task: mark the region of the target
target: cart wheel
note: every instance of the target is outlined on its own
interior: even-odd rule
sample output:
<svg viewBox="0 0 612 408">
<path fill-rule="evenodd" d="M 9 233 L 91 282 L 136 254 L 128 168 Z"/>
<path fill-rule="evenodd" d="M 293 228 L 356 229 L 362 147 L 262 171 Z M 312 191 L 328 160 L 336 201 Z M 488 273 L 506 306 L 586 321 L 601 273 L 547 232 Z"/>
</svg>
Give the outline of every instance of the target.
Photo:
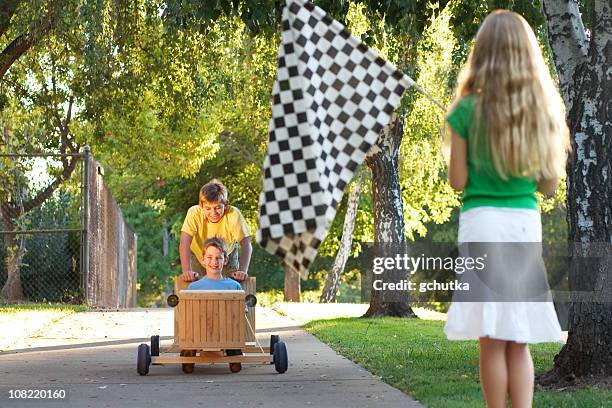
<svg viewBox="0 0 612 408">
<path fill-rule="evenodd" d="M 182 366 L 182 371 L 187 374 L 189 374 L 193 373 L 195 368 L 195 364 L 193 363 L 183 363 Z M 184 350 L 180 352 L 180 356 L 195 356 L 195 351 L 188 350 Z"/>
<path fill-rule="evenodd" d="M 273 356 L 275 368 L 277 372 L 282 374 L 286 372 L 288 367 L 288 356 L 286 343 L 279 341 L 274 348 L 274 352 Z"/>
<path fill-rule="evenodd" d="M 151 336 L 151 356 L 159 356 L 160 350 L 160 336 L 158 335 L 153 335 L 155 336 Z"/>
<path fill-rule="evenodd" d="M 269 353 L 274 356 L 274 352 L 275 344 L 279 342 L 280 340 L 280 336 L 278 335 L 271 335 L 270 340 L 270 349 Z M 273 356 L 273 361 L 269 364 L 274 364 L 274 358 Z"/>
<path fill-rule="evenodd" d="M 242 367 L 241 363 L 229 363 L 229 367 L 231 372 L 233 373 L 237 373 L 241 371 Z"/>
<path fill-rule="evenodd" d="M 274 350 L 275 344 L 279 342 L 280 340 L 280 339 L 279 335 L 271 335 L 270 338 L 270 354 L 274 355 Z"/>
<path fill-rule="evenodd" d="M 151 363 L 151 357 L 150 352 L 149 345 L 145 344 L 141 344 L 138 346 L 137 367 L 137 371 L 141 376 L 147 375 L 149 371 L 149 367 Z"/>
</svg>

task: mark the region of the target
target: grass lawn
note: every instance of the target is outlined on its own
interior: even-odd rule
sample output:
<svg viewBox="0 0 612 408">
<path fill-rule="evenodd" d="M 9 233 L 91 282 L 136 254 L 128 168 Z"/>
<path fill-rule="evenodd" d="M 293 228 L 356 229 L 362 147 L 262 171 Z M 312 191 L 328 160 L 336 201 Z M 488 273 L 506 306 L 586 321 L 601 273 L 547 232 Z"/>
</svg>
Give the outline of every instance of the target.
<svg viewBox="0 0 612 408">
<path fill-rule="evenodd" d="M 476 341 L 448 341 L 443 333 L 443 321 L 389 318 L 373 319 L 349 318 L 312 321 L 304 327 L 341 354 L 378 376 L 384 381 L 407 393 L 428 407 L 444 408 L 485 407 L 478 380 L 478 346 Z M 591 388 L 570 392 L 536 390 L 533 406 L 561 408 L 612 407 L 612 390 Z M 551 368 L 554 355 L 560 350 L 561 344 L 530 345 L 537 375 Z"/>
<path fill-rule="evenodd" d="M 0 314 L 14 314 L 26 312 L 66 312 L 64 313 L 81 312 L 87 310 L 86 305 L 78 305 L 54 303 L 26 303 L 22 304 L 0 304 Z"/>
</svg>

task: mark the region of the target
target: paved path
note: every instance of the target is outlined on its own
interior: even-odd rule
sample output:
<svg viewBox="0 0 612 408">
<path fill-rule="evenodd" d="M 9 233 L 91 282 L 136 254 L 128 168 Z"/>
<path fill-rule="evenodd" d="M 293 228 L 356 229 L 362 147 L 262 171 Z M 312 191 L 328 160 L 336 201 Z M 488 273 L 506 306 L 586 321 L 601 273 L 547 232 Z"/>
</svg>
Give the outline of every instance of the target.
<svg viewBox="0 0 612 408">
<path fill-rule="evenodd" d="M 135 407 L 220 407 L 224 406 L 265 407 L 377 407 L 394 407 L 415 408 L 421 406 L 405 394 L 380 381 L 367 372 L 338 354 L 299 327 L 295 322 L 268 309 L 259 307 L 257 313 L 258 338 L 266 345 L 270 334 L 279 334 L 288 345 L 289 355 L 289 369 L 284 375 L 277 374 L 271 365 L 245 365 L 240 373 L 232 374 L 226 365 L 197 365 L 194 374 L 184 374 L 179 365 L 151 366 L 148 376 L 139 376 L 136 372 L 136 348 L 139 343 L 148 341 L 149 335 L 160 334 L 163 345 L 171 342 L 173 328 L 172 309 L 137 309 L 119 312 L 90 312 L 73 314 L 40 331 L 37 335 L 11 345 L 12 350 L 0 353 L 0 407 L 107 407 L 112 408 Z M 68 400 L 55 402 L 43 401 L 24 402 L 8 399 L 9 389 L 67 389 L 69 396 Z"/>
</svg>

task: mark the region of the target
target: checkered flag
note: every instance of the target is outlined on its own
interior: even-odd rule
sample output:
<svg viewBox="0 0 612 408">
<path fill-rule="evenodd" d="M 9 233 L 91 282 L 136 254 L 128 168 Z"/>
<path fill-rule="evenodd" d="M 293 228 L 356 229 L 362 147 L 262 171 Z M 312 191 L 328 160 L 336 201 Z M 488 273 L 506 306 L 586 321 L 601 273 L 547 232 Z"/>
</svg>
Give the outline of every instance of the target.
<svg viewBox="0 0 612 408">
<path fill-rule="evenodd" d="M 265 160 L 263 190 L 260 197 L 260 228 L 257 233 L 257 242 L 269 252 L 278 255 L 289 265 L 305 277 L 340 203 L 344 190 L 371 146 L 375 144 L 382 128 L 388 124 L 392 113 L 399 104 L 402 93 L 415 83 L 346 30 L 343 25 L 328 16 L 323 10 L 304 0 L 287 0 L 282 19 L 282 37 L 278 55 L 278 72 L 273 88 L 272 116 L 269 126 L 269 143 Z"/>
</svg>

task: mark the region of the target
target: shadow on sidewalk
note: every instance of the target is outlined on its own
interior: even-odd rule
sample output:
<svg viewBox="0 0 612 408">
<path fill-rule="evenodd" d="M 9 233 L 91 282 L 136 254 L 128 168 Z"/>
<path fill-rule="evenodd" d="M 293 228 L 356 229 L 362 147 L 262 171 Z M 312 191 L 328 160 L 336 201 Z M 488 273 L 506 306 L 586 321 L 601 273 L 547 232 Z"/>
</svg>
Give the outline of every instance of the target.
<svg viewBox="0 0 612 408">
<path fill-rule="evenodd" d="M 149 343 L 150 338 L 142 337 L 144 338 L 137 338 L 97 341 L 81 343 L 61 345 L 28 348 L 0 351 L 0 356 L 4 355 L 32 353 L 38 352 L 90 348 L 117 345 L 122 345 L 142 343 Z M 257 333 L 280 333 L 288 331 L 301 330 L 301 326 L 297 325 L 293 326 L 277 327 L 256 330 Z M 161 336 L 160 341 L 169 340 L 173 340 L 174 336 Z"/>
</svg>

